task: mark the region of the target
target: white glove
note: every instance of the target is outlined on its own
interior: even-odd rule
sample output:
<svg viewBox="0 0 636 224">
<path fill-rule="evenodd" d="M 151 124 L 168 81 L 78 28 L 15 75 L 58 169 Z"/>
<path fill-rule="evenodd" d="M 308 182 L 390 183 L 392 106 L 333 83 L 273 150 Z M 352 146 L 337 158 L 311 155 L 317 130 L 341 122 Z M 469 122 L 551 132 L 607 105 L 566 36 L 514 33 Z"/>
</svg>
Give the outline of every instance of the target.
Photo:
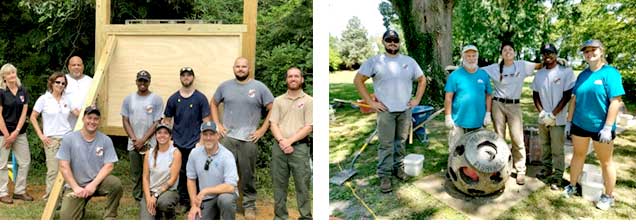
<svg viewBox="0 0 636 224">
<path fill-rule="evenodd" d="M 547 114 L 547 112 L 543 110 L 542 110 L 539 115 L 538 119 L 538 123 L 541 124 L 545 124 L 544 121 L 544 119 Z"/>
<path fill-rule="evenodd" d="M 566 122 L 565 128 L 564 130 L 565 136 L 569 136 L 571 133 L 570 134 L 571 128 L 571 122 Z"/>
<path fill-rule="evenodd" d="M 546 114 L 543 119 L 543 124 L 547 126 L 552 126 L 556 125 L 556 117 L 550 112 L 546 112 Z"/>
<path fill-rule="evenodd" d="M 487 126 L 491 124 L 492 122 L 491 116 L 491 112 L 486 112 L 483 123 L 484 126 Z"/>
<path fill-rule="evenodd" d="M 445 123 L 446 127 L 450 128 L 454 128 L 455 124 L 452 118 L 452 115 L 448 114 L 449 115 L 445 115 Z"/>
<path fill-rule="evenodd" d="M 605 125 L 601 131 L 599 133 L 599 142 L 604 143 L 610 143 L 612 140 L 612 133 L 611 135 L 612 127 L 614 125 Z"/>
</svg>

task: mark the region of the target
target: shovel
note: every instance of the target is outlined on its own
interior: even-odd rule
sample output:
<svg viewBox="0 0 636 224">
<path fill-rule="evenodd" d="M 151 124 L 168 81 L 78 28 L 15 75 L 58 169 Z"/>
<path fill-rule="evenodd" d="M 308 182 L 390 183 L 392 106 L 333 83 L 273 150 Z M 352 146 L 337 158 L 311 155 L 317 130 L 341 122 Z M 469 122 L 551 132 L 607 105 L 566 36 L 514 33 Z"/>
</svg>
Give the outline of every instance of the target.
<svg viewBox="0 0 636 224">
<path fill-rule="evenodd" d="M 341 185 L 348 180 L 357 173 L 357 169 L 356 171 L 354 167 L 355 162 L 377 133 L 377 129 L 373 131 L 373 132 L 366 140 L 364 144 L 360 149 L 360 150 L 356 152 L 353 159 L 350 164 L 350 167 L 338 173 L 334 176 L 330 178 L 330 183 Z"/>
</svg>

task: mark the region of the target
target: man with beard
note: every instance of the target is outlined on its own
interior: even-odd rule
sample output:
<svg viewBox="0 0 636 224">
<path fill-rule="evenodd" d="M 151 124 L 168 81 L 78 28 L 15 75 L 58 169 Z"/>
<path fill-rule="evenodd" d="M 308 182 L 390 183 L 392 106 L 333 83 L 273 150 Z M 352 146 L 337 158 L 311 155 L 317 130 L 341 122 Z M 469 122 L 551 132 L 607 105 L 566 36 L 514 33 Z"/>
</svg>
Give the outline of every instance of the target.
<svg viewBox="0 0 636 224">
<path fill-rule="evenodd" d="M 133 192 L 133 196 L 136 201 L 142 200 L 142 186 L 143 156 L 147 150 L 155 147 L 156 143 L 153 136 L 156 126 L 161 118 L 163 110 L 163 104 L 160 96 L 151 92 L 149 88 L 151 80 L 151 75 L 147 70 L 142 70 L 137 73 L 136 79 L 137 91 L 127 96 L 124 100 L 121 109 L 122 120 L 124 129 L 129 137 L 127 148 L 130 161 L 130 176 L 134 185 Z"/>
<path fill-rule="evenodd" d="M 380 188 L 383 193 L 392 192 L 391 179 L 392 174 L 404 182 L 408 177 L 403 169 L 403 161 L 405 154 L 405 145 L 411 123 L 412 107 L 417 106 L 420 102 L 425 90 L 426 80 L 420 67 L 413 58 L 398 53 L 400 45 L 399 35 L 393 30 L 387 30 L 383 35 L 383 42 L 386 52 L 368 59 L 360 68 L 354 79 L 354 83 L 360 95 L 377 113 L 377 129 L 379 140 L 377 174 L 380 179 Z M 369 78 L 373 79 L 374 92 L 377 99 L 372 99 L 364 84 Z M 416 79 L 418 83 L 415 98 L 412 99 L 412 84 Z"/>
<path fill-rule="evenodd" d="M 564 160 L 564 147 L 565 136 L 564 132 L 566 123 L 567 110 L 564 110 L 571 98 L 572 92 L 576 79 L 571 68 L 557 65 L 557 50 L 555 46 L 551 44 L 546 44 L 541 49 L 544 67 L 537 72 L 532 84 L 533 94 L 533 98 L 536 109 L 540 112 L 538 123 L 539 123 L 539 141 L 542 147 L 542 163 L 544 168 L 538 176 L 546 179 L 552 190 L 559 190 L 559 187 L 564 185 L 563 176 L 565 167 Z"/>
<path fill-rule="evenodd" d="M 311 133 L 313 125 L 313 98 L 305 93 L 302 89 L 304 79 L 301 70 L 296 67 L 289 68 L 286 74 L 287 92 L 274 100 L 273 106 L 270 118 L 272 134 L 279 144 L 272 144 L 272 157 L 271 168 L 275 205 L 275 215 L 274 219 L 288 219 L 288 215 L 286 203 L 290 172 L 293 176 L 295 185 L 298 208 L 301 219 L 312 219 L 311 208 L 311 202 L 309 192 L 309 185 L 311 182 L 310 155 L 307 136 Z"/>
<path fill-rule="evenodd" d="M 183 158 L 188 158 L 191 151 L 199 141 L 200 137 L 200 132 L 198 128 L 204 122 L 209 121 L 210 109 L 206 96 L 192 86 L 195 78 L 192 67 L 183 67 L 180 71 L 180 79 L 182 86 L 179 90 L 170 96 L 167 102 L 164 113 L 165 117 L 162 123 L 173 127 L 172 133 L 174 144 L 180 151 Z M 189 210 L 190 203 L 188 194 L 186 172 L 187 162 L 183 162 L 180 169 L 179 176 L 178 188 L 180 204 L 184 206 L 185 211 Z M 179 209 L 178 212 L 182 213 L 184 210 Z"/>
<path fill-rule="evenodd" d="M 92 78 L 84 74 L 83 75 L 84 67 L 83 60 L 78 56 L 73 56 L 68 60 L 68 65 L 69 74 L 66 74 L 67 84 L 65 89 L 64 94 L 68 96 L 71 102 L 72 115 L 68 118 L 72 129 L 74 129 L 79 115 L 80 109 L 85 105 L 83 105 L 92 84 Z"/>
<path fill-rule="evenodd" d="M 249 67 L 248 59 L 240 57 L 235 60 L 233 68 L 235 79 L 226 81 L 219 86 L 210 102 L 212 110 L 212 117 L 218 128 L 218 132 L 223 136 L 221 144 L 229 149 L 233 154 L 237 161 L 237 165 L 239 176 L 239 192 L 242 196 L 242 204 L 244 211 L 245 219 L 254 219 L 256 215 L 256 191 L 254 179 L 258 150 L 257 141 L 262 137 L 269 127 L 269 119 L 270 113 L 268 112 L 267 116 L 260 127 L 258 127 L 262 116 L 263 108 L 270 112 L 274 98 L 266 85 L 261 82 L 249 77 Z M 218 108 L 220 103 L 224 103 L 224 109 L 222 123 L 219 114 Z"/>
<path fill-rule="evenodd" d="M 456 142 L 462 137 L 464 133 L 478 129 L 491 123 L 491 118 L 490 114 L 491 108 L 491 97 L 492 91 L 488 74 L 477 66 L 478 58 L 478 49 L 473 45 L 466 45 L 462 51 L 462 66 L 450 74 L 445 85 L 445 91 L 446 91 L 444 104 L 445 110 L 445 124 L 450 129 L 448 142 L 449 150 L 453 148 Z"/>
</svg>

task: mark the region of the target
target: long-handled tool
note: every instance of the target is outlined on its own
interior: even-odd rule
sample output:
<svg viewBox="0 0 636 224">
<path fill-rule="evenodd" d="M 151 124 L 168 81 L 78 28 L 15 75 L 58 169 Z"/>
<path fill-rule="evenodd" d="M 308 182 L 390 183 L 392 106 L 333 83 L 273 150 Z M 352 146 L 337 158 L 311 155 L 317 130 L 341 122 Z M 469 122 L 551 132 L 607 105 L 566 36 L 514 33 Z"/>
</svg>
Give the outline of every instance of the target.
<svg viewBox="0 0 636 224">
<path fill-rule="evenodd" d="M 373 108 L 370 105 L 363 103 L 356 102 L 348 100 L 336 99 L 333 100 L 335 105 L 334 107 L 338 107 L 342 104 L 351 104 L 360 107 Z"/>
<path fill-rule="evenodd" d="M 444 111 L 444 109 L 443 108 L 438 110 L 432 114 L 425 120 L 413 127 L 414 124 L 411 124 L 410 136 L 409 140 L 409 144 L 412 144 L 412 137 L 419 128 L 421 128 L 428 123 L 433 120 L 433 119 Z"/>
<path fill-rule="evenodd" d="M 364 144 L 360 149 L 360 150 L 356 152 L 353 159 L 350 164 L 349 168 L 343 170 L 332 177 L 330 179 L 330 183 L 341 185 L 357 173 L 357 171 L 354 166 L 355 162 L 377 133 L 377 129 L 373 131 L 373 132 L 366 140 Z"/>
</svg>

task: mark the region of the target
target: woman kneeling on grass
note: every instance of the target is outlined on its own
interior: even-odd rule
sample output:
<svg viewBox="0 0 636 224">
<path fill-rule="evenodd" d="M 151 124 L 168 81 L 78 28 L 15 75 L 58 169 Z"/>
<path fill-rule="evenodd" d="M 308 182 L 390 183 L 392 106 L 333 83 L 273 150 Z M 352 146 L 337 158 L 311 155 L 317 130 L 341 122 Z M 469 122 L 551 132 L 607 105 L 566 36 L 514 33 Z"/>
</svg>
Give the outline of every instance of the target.
<svg viewBox="0 0 636 224">
<path fill-rule="evenodd" d="M 155 130 L 155 137 L 158 145 L 148 153 L 146 153 L 143 165 L 143 175 L 142 180 L 144 196 L 144 200 L 141 200 L 140 215 L 140 219 L 144 220 L 161 219 L 176 219 L 176 206 L 178 201 L 177 182 L 181 165 L 181 153 L 171 143 L 171 128 L 160 123 Z"/>
<path fill-rule="evenodd" d="M 593 146 L 597 157 L 600 161 L 604 183 L 605 191 L 597 201 L 596 207 L 602 210 L 608 210 L 614 203 L 614 198 L 612 194 L 616 180 L 616 169 L 612 160 L 614 146 L 612 141 L 615 137 L 615 122 L 621 101 L 621 96 L 625 94 L 620 74 L 616 68 L 608 65 L 604 57 L 605 50 L 601 42 L 597 40 L 587 40 L 581 48 L 585 61 L 590 65 L 578 77 L 573 90 L 573 95 L 565 130 L 566 135 L 571 132 L 574 152 L 571 162 L 570 177 L 570 185 L 566 186 L 563 195 L 568 198 L 576 193 L 576 186 L 583 167 L 590 138 L 593 140 Z"/>
</svg>

